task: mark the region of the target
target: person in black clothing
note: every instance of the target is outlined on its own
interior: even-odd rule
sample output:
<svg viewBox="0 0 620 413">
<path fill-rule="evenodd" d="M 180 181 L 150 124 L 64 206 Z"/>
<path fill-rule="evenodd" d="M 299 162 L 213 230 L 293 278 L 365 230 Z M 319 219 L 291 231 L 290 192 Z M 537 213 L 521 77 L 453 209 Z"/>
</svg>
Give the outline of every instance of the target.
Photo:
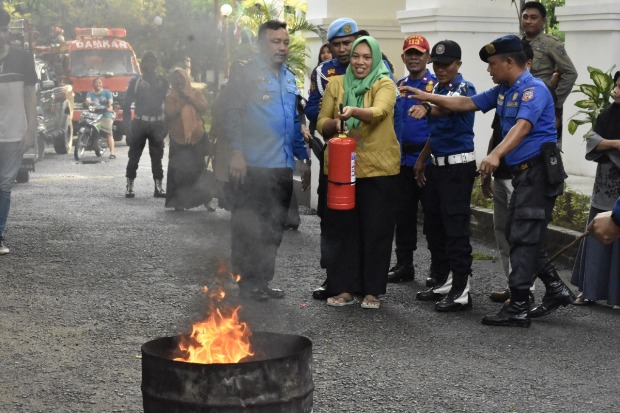
<svg viewBox="0 0 620 413">
<path fill-rule="evenodd" d="M 162 185 L 163 175 L 162 161 L 164 153 L 164 101 L 169 88 L 169 83 L 165 78 L 156 73 L 158 62 L 157 58 L 152 51 L 146 51 L 142 57 L 140 64 L 142 75 L 131 80 L 128 87 L 123 109 L 125 122 L 129 122 L 131 118 L 131 104 L 135 102 L 135 116 L 131 124 L 131 134 L 128 138 L 129 151 L 128 155 L 129 159 L 126 170 L 127 184 L 125 197 L 130 198 L 135 197 L 134 184 L 141 155 L 148 139 L 152 173 L 155 185 L 154 197 L 164 199 L 166 195 Z"/>
</svg>

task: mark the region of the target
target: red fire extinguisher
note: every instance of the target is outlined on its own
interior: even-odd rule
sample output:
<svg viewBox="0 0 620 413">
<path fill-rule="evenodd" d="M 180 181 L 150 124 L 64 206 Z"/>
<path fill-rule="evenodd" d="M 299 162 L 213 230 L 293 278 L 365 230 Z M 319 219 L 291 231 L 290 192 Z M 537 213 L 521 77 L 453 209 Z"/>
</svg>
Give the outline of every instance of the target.
<svg viewBox="0 0 620 413">
<path fill-rule="evenodd" d="M 355 208 L 355 179 L 356 141 L 348 136 L 344 131 L 345 122 L 341 121 L 341 132 L 335 137 L 329 140 L 328 145 L 329 156 L 328 161 L 328 175 L 327 204 L 328 208 L 338 210 L 349 210 Z M 343 105 L 340 104 L 340 113 L 343 113 Z"/>
</svg>

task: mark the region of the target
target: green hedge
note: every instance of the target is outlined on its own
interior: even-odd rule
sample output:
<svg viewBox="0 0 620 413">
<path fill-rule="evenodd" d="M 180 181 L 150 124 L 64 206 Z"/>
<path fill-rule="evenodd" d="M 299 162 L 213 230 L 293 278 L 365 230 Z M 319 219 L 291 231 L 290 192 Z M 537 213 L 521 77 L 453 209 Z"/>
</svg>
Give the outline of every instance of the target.
<svg viewBox="0 0 620 413">
<path fill-rule="evenodd" d="M 590 207 L 590 196 L 584 195 L 565 187 L 564 194 L 558 197 L 553 212 L 552 224 L 580 232 L 584 231 Z M 478 207 L 492 209 L 493 205 L 492 200 L 484 197 L 480 187 L 480 179 L 477 177 L 472 194 L 472 205 Z"/>
</svg>

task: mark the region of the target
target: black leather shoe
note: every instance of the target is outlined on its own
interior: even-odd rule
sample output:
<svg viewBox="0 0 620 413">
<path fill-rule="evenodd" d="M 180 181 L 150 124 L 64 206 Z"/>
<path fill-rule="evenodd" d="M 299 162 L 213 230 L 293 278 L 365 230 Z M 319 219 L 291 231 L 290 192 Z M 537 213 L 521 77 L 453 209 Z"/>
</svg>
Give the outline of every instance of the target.
<svg viewBox="0 0 620 413">
<path fill-rule="evenodd" d="M 330 295 L 324 286 L 322 286 L 318 288 L 314 290 L 313 289 L 312 295 L 313 299 L 320 300 L 326 300 L 328 299 Z"/>
<path fill-rule="evenodd" d="M 269 298 L 273 298 L 277 299 L 284 298 L 285 294 L 283 290 L 275 288 L 271 288 L 268 286 L 262 288 L 264 292 Z"/>
<path fill-rule="evenodd" d="M 455 293 L 450 292 L 440 301 L 435 304 L 435 310 L 439 312 L 453 312 L 469 310 L 473 307 L 472 299 L 469 293 L 467 295 L 467 303 L 463 304 L 455 301 L 457 299 L 462 295 L 462 289 L 461 292 Z"/>
<path fill-rule="evenodd" d="M 494 302 L 503 303 L 510 298 L 510 289 L 508 288 L 503 289 L 505 290 L 491 292 L 489 295 L 489 299 Z"/>
<path fill-rule="evenodd" d="M 406 282 L 414 280 L 415 275 L 415 267 L 410 263 L 408 264 L 398 264 L 394 267 L 388 272 L 387 282 L 390 283 Z"/>
<path fill-rule="evenodd" d="M 522 327 L 528 328 L 531 324 L 529 312 L 529 302 L 525 301 L 519 301 L 517 302 L 510 302 L 510 304 L 504 305 L 497 314 L 491 315 L 487 315 L 482 318 L 482 324 L 486 325 L 497 326 Z"/>
<path fill-rule="evenodd" d="M 266 292 L 261 288 L 256 287 L 252 288 L 241 288 L 239 292 L 239 297 L 246 299 L 252 299 L 256 301 L 265 301 L 269 299 L 269 297 Z"/>
<path fill-rule="evenodd" d="M 430 289 L 426 291 L 421 291 L 416 294 L 416 300 L 423 301 L 434 301 L 436 302 L 442 299 L 445 296 L 442 294 L 436 293 L 432 287 L 431 289 Z"/>
<path fill-rule="evenodd" d="M 432 287 L 440 285 L 446 282 L 449 274 L 449 270 L 444 274 L 443 274 L 436 270 L 435 266 L 432 263 L 429 271 L 429 275 L 425 281 L 427 287 Z"/>
<path fill-rule="evenodd" d="M 548 285 L 544 296 L 542 300 L 542 303 L 530 311 L 530 318 L 536 318 L 545 316 L 551 313 L 561 306 L 567 306 L 573 303 L 575 299 L 573 292 L 560 280 L 555 280 Z"/>
</svg>

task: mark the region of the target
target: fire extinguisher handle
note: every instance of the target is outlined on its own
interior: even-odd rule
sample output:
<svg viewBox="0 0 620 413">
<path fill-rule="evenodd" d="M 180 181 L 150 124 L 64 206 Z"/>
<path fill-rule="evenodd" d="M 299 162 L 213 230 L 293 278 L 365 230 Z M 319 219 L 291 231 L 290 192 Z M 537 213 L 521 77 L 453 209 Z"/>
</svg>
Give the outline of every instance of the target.
<svg viewBox="0 0 620 413">
<path fill-rule="evenodd" d="M 341 128 L 340 128 L 342 133 L 344 133 L 345 125 L 345 121 L 343 120 L 341 120 Z M 342 116 L 343 112 L 343 103 L 340 103 L 339 106 L 339 112 Z"/>
</svg>

